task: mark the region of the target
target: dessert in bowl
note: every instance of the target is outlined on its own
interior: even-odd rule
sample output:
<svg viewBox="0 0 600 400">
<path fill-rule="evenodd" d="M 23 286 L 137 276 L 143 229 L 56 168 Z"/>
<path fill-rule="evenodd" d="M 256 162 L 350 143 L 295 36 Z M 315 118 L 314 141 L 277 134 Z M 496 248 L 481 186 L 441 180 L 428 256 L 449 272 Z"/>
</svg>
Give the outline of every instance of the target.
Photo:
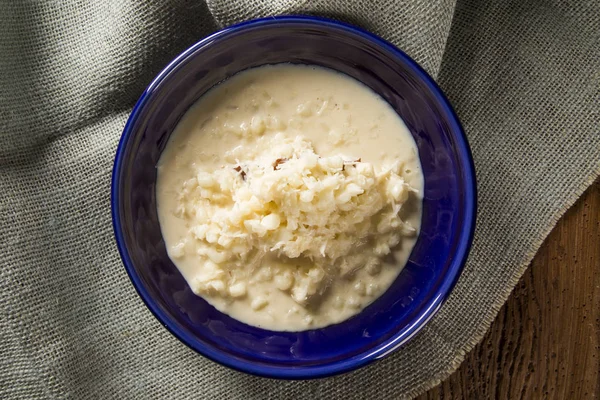
<svg viewBox="0 0 600 400">
<path fill-rule="evenodd" d="M 466 139 L 454 112 L 436 84 L 413 60 L 387 42 L 358 28 L 332 21 L 306 17 L 279 17 L 252 21 L 225 29 L 195 44 L 165 68 L 142 95 L 130 117 L 117 150 L 112 187 L 113 220 L 118 247 L 132 282 L 151 311 L 174 335 L 201 354 L 227 366 L 258 375 L 285 378 L 312 378 L 348 371 L 388 354 L 411 338 L 437 310 L 449 294 L 464 264 L 473 235 L 476 200 L 474 169 Z"/>
</svg>

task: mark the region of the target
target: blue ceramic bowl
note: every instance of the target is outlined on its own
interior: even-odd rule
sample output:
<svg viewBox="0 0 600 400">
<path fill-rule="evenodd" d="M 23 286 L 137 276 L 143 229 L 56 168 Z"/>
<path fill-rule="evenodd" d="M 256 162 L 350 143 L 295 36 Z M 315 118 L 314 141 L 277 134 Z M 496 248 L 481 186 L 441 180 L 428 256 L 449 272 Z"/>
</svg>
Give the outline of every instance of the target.
<svg viewBox="0 0 600 400">
<path fill-rule="evenodd" d="M 141 298 L 162 324 L 181 341 L 204 356 L 234 369 L 262 376 L 293 379 L 322 377 L 355 369 L 388 354 L 409 340 L 438 310 L 459 277 L 471 244 L 475 222 L 476 188 L 473 163 L 465 136 L 456 115 L 439 88 L 423 69 L 405 54 L 384 40 L 358 28 L 329 20 L 307 17 L 279 17 L 251 21 L 224 29 L 198 42 L 170 63 L 149 86 L 136 104 L 126 125 L 116 153 L 112 182 L 112 215 L 117 244 L 126 269 Z M 213 86 L 236 73 L 252 67 L 283 62 L 321 65 L 344 73 L 366 84 L 390 103 L 407 125 L 417 143 L 425 179 L 422 230 L 407 265 L 387 292 L 358 315 L 340 324 L 304 332 L 274 332 L 246 325 L 221 313 L 193 293 L 167 255 L 157 216 L 155 190 L 157 161 L 177 123 L 192 104 Z"/>
</svg>

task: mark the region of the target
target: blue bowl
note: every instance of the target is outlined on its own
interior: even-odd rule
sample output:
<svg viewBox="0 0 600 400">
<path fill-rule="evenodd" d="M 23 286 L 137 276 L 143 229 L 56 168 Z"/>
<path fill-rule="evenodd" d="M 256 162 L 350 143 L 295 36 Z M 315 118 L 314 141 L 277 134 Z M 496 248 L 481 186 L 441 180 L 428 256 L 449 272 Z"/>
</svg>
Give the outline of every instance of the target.
<svg viewBox="0 0 600 400">
<path fill-rule="evenodd" d="M 404 53 L 380 38 L 353 26 L 314 17 L 278 17 L 251 21 L 224 29 L 198 42 L 170 63 L 149 86 L 138 101 L 125 127 L 116 153 L 111 190 L 112 217 L 117 244 L 126 269 L 140 296 L 159 321 L 182 342 L 206 357 L 231 368 L 258 375 L 278 378 L 299 379 L 322 377 L 352 370 L 385 356 L 405 343 L 421 329 L 440 307 L 457 281 L 464 264 L 472 241 L 476 209 L 476 187 L 473 162 L 466 139 L 457 117 L 440 89 L 426 72 Z M 218 311 L 193 293 L 167 255 L 157 216 L 155 190 L 157 161 L 177 123 L 192 104 L 214 85 L 247 68 L 284 62 L 320 65 L 342 72 L 364 83 L 388 101 L 402 118 L 413 135 L 419 150 L 425 181 L 422 228 L 408 263 L 387 292 L 355 317 L 336 325 L 304 332 L 274 332 L 246 325 Z"/>
</svg>

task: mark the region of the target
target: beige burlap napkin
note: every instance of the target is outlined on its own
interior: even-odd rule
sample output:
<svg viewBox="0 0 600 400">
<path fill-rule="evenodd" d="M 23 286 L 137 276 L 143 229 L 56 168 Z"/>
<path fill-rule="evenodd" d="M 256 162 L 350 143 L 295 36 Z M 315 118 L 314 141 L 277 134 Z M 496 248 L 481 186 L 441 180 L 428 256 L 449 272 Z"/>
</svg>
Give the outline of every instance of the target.
<svg viewBox="0 0 600 400">
<path fill-rule="evenodd" d="M 48 399 L 167 398 L 258 399 L 269 398 L 326 399 L 403 398 L 418 394 L 448 376 L 480 339 L 554 223 L 600 172 L 600 2 L 590 1 L 316 0 L 213 0 L 206 4 L 200 0 L 22 1 L 1 0 L 0 9 L 0 398 Z M 153 317 L 138 298 L 123 269 L 112 236 L 109 200 L 110 175 L 116 144 L 131 107 L 155 74 L 180 51 L 221 26 L 251 17 L 284 13 L 312 13 L 356 23 L 394 42 L 421 63 L 438 81 L 456 108 L 469 137 L 477 169 L 480 195 L 478 226 L 469 262 L 450 300 L 420 334 L 396 354 L 359 371 L 329 379 L 306 382 L 282 382 L 248 376 L 213 364 L 178 342 Z"/>
</svg>

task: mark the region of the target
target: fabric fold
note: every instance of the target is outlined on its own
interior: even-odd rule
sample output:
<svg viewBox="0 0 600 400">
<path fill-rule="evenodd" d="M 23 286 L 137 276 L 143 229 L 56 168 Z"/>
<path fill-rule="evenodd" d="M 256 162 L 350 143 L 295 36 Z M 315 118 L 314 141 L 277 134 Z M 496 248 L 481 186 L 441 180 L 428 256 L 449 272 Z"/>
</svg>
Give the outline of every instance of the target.
<svg viewBox="0 0 600 400">
<path fill-rule="evenodd" d="M 208 8 L 220 26 L 224 26 L 250 19 L 278 15 L 291 15 L 306 14 L 326 17 L 357 25 L 385 38 L 403 50 L 418 62 L 435 78 L 438 74 L 451 25 L 456 0 L 437 0 L 433 1 L 421 0 L 375 0 L 340 1 L 318 0 L 305 1 L 287 0 L 262 0 L 258 1 L 248 0 L 235 1 L 225 0 L 207 0 Z"/>
</svg>

